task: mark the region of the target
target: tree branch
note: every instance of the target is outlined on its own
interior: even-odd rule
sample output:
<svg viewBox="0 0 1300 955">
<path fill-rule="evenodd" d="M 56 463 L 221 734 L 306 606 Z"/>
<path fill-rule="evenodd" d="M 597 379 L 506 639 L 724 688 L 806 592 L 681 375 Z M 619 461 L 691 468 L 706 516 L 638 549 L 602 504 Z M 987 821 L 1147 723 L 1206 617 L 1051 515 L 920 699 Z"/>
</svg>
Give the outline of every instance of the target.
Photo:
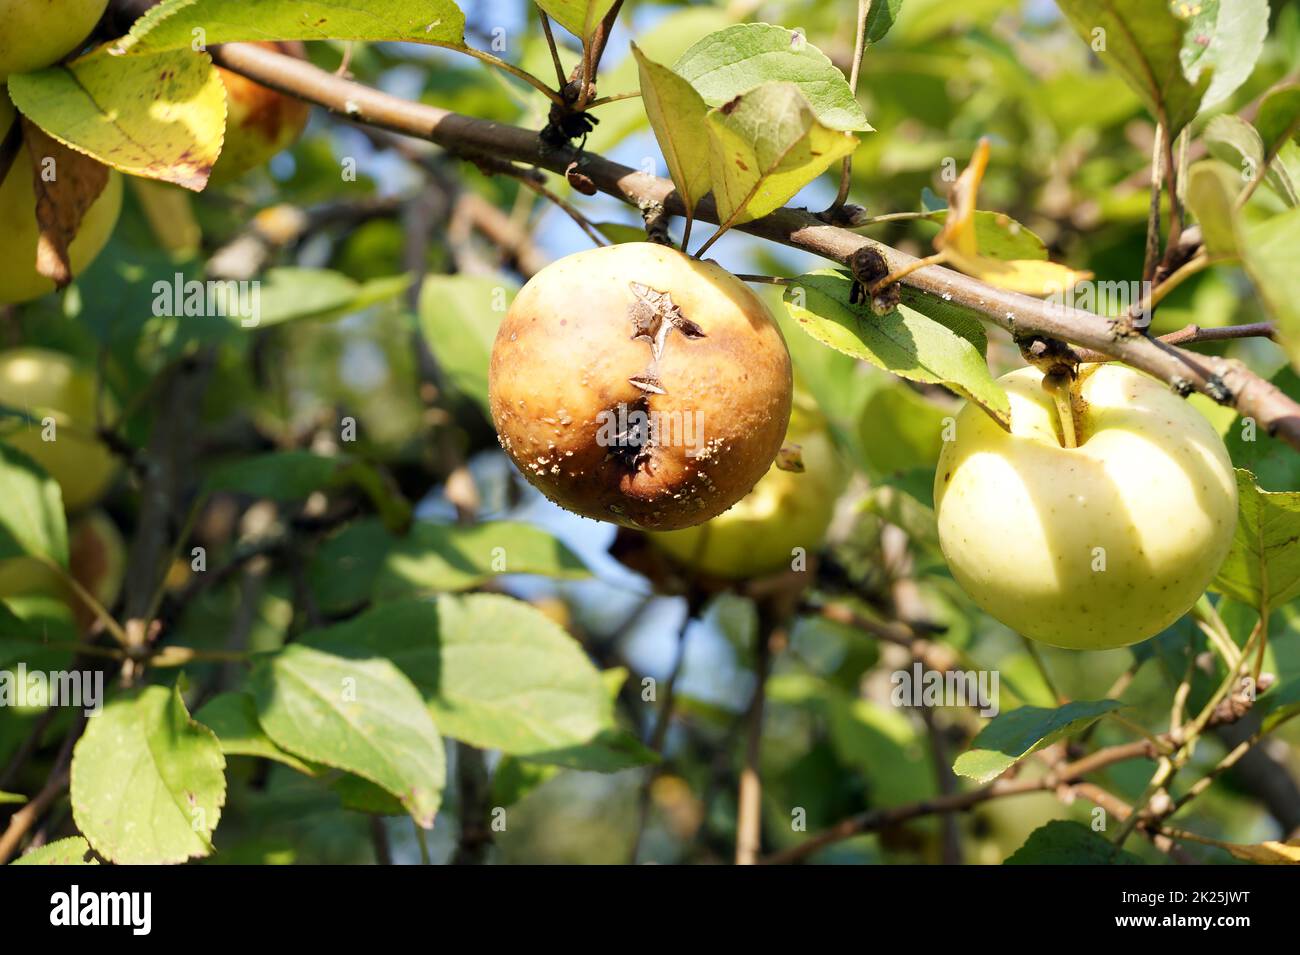
<svg viewBox="0 0 1300 955">
<path fill-rule="evenodd" d="M 911 272 L 903 282 L 903 302 L 923 310 L 936 304 L 978 316 L 1020 336 L 1028 333 L 1057 338 L 1100 352 L 1164 380 L 1183 395 L 1198 390 L 1254 419 L 1270 433 L 1300 449 L 1300 405 L 1237 361 L 1197 354 L 1148 338 L 1102 316 L 987 285 L 973 278 L 937 265 Z M 316 104 L 344 118 L 436 143 L 459 154 L 478 153 L 537 165 L 561 173 L 574 161 L 598 189 L 638 208 L 659 201 L 673 214 L 684 215 L 685 210 L 671 182 L 569 147 L 547 148 L 534 132 L 506 124 L 476 119 L 433 106 L 410 102 L 333 75 L 306 62 L 248 44 L 230 44 L 211 51 L 217 64 L 265 85 Z M 914 263 L 914 257 L 844 229 L 826 224 L 807 211 L 788 207 L 738 227 L 743 231 L 844 264 L 860 249 L 873 248 L 883 256 L 892 273 Z M 718 222 L 713 202 L 706 200 L 697 207 L 695 217 Z"/>
</svg>

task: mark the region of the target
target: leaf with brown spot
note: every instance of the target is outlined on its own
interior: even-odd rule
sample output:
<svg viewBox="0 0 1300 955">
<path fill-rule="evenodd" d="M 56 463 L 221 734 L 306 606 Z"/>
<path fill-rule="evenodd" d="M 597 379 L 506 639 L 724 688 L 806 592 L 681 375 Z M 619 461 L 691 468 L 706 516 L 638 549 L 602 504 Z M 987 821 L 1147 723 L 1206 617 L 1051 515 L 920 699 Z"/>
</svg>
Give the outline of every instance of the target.
<svg viewBox="0 0 1300 955">
<path fill-rule="evenodd" d="M 72 277 L 69 248 L 79 231 L 83 218 L 107 185 L 110 170 L 96 160 L 68 148 L 48 135 L 38 126 L 23 118 L 23 139 L 31 160 L 33 184 L 36 198 L 35 211 L 39 232 L 36 261 L 37 273 L 50 279 L 61 289 L 70 284 Z"/>
<path fill-rule="evenodd" d="M 72 62 L 33 73 L 9 77 L 9 95 L 20 112 L 64 145 L 130 175 L 172 182 L 198 192 L 204 188 L 223 144 L 226 109 L 225 87 L 206 53 L 175 51 L 132 57 L 112 56 L 104 46 Z"/>
<path fill-rule="evenodd" d="M 314 41 L 333 40 L 374 41 L 402 41 L 453 47 L 463 45 L 465 16 L 452 0 L 349 0 L 345 4 L 332 0 L 299 0 L 290 4 L 275 0 L 164 0 L 135 21 L 128 35 L 115 42 L 115 52 L 143 55 L 168 50 L 190 50 L 198 30 L 207 47 L 237 41 Z"/>
</svg>

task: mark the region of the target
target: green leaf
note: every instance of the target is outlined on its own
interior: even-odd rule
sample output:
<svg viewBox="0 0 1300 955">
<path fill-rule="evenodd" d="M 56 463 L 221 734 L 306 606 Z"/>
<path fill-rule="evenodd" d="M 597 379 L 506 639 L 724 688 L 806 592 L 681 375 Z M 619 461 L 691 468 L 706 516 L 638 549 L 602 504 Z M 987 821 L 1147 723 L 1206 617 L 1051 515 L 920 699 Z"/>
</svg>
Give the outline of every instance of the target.
<svg viewBox="0 0 1300 955">
<path fill-rule="evenodd" d="M 397 816 L 405 814 L 405 810 L 398 799 L 370 781 L 352 774 L 344 774 L 330 783 L 330 788 L 339 794 L 343 807 L 350 810 L 377 815 Z"/>
<path fill-rule="evenodd" d="M 1254 473 L 1257 484 L 1264 490 L 1283 491 L 1300 488 L 1300 453 L 1284 440 L 1271 436 L 1253 420 L 1241 419 L 1229 427 L 1224 439 L 1234 465 Z M 1300 376 L 1291 366 L 1284 366 L 1269 381 L 1292 400 L 1300 401 Z"/>
<path fill-rule="evenodd" d="M 1196 116 L 1203 96 L 1210 83 L 1211 71 L 1203 71 L 1195 84 L 1186 78 L 1180 61 L 1186 26 L 1171 11 L 1168 0 L 1059 0 L 1058 4 L 1081 37 L 1107 66 L 1119 73 L 1137 93 L 1152 116 L 1165 122 L 1168 137 L 1173 138 Z"/>
<path fill-rule="evenodd" d="M 57 140 L 127 174 L 171 182 L 196 191 L 203 189 L 222 146 L 227 93 L 208 56 L 186 49 L 130 59 L 109 55 L 104 47 L 67 64 L 8 78 L 9 95 L 20 112 Z"/>
<path fill-rule="evenodd" d="M 1257 609 L 1265 605 L 1276 609 L 1300 593 L 1300 492 L 1268 492 L 1261 490 L 1250 472 L 1237 468 L 1239 516 L 1232 547 L 1212 586 L 1218 591 Z"/>
<path fill-rule="evenodd" d="M 287 5 L 277 0 L 164 0 L 135 22 L 128 35 L 114 44 L 114 52 L 137 54 L 162 50 L 191 49 L 197 35 L 205 47 L 236 41 L 315 40 L 398 41 L 456 46 L 463 42 L 464 17 L 453 0 L 350 0 L 346 4 L 325 0 L 304 0 Z"/>
<path fill-rule="evenodd" d="M 783 295 L 787 310 L 805 332 L 830 347 L 912 381 L 943 384 L 963 394 L 987 412 L 1005 428 L 1009 427 L 1010 407 L 1006 393 L 994 379 L 981 353 L 973 344 L 944 325 L 904 306 L 884 316 L 875 316 L 866 305 L 849 305 L 852 278 L 836 270 L 822 270 L 793 279 Z"/>
<path fill-rule="evenodd" d="M 339 613 L 370 600 L 390 600 L 419 594 L 468 590 L 502 574 L 533 574 L 560 579 L 585 579 L 591 574 L 568 547 L 540 527 L 522 522 L 500 521 L 471 525 L 455 525 L 416 521 L 404 537 L 388 533 L 374 521 L 362 520 L 349 525 L 322 545 L 309 566 L 309 580 L 323 609 Z"/>
<path fill-rule="evenodd" d="M 491 417 L 488 402 L 488 373 L 490 356 L 497 329 L 518 289 L 517 282 L 501 276 L 449 275 L 435 275 L 427 277 L 422 287 L 419 304 L 420 326 L 452 388 L 475 401 L 486 417 Z"/>
<path fill-rule="evenodd" d="M 1227 165 L 1216 160 L 1207 160 L 1194 164 L 1189 170 L 1185 200 L 1201 226 L 1206 250 L 1211 256 L 1231 258 L 1238 257 L 1240 243 L 1237 223 L 1236 198 L 1241 179 Z"/>
<path fill-rule="evenodd" d="M 86 858 L 92 850 L 84 837 L 74 836 L 51 842 L 39 848 L 30 851 L 13 861 L 10 865 L 99 865 L 98 859 Z"/>
<path fill-rule="evenodd" d="M 326 456 L 303 450 L 274 451 L 215 466 L 204 484 L 205 493 L 224 492 L 244 494 L 283 502 L 302 501 L 316 491 L 356 485 L 369 497 L 388 526 L 402 527 L 410 520 L 410 505 L 395 492 L 382 474 L 371 464 L 344 456 Z"/>
<path fill-rule="evenodd" d="M 933 773 L 928 769 L 927 743 L 924 737 L 899 709 L 852 696 L 842 691 L 829 692 L 829 687 L 823 687 L 825 698 L 822 709 L 826 712 L 830 741 L 840 761 L 864 774 L 867 778 L 873 802 L 880 805 L 897 805 L 934 795 Z"/>
<path fill-rule="evenodd" d="M 1119 701 L 1106 699 L 1097 701 L 1075 701 L 1055 709 L 1025 706 L 998 715 L 972 740 L 971 749 L 959 756 L 953 766 L 954 773 L 986 784 L 1027 756 L 1066 737 L 1082 731 L 1104 715 L 1123 706 Z"/>
<path fill-rule="evenodd" d="M 536 0 L 538 6 L 545 11 L 548 15 L 586 43 L 592 36 L 602 20 L 613 6 L 614 0 Z"/>
<path fill-rule="evenodd" d="M 352 522 L 325 540 L 312 557 L 307 570 L 308 583 L 321 612 L 331 615 L 341 615 L 370 601 L 375 581 L 387 555 L 397 539 L 379 520 L 367 518 Z"/>
<path fill-rule="evenodd" d="M 276 745 L 305 759 L 351 772 L 376 784 L 398 798 L 418 825 L 431 829 L 438 810 L 445 781 L 445 757 L 439 732 L 414 686 L 390 660 L 377 656 L 343 657 L 303 643 L 291 644 L 255 666 L 250 681 L 262 729 Z"/>
<path fill-rule="evenodd" d="M 347 316 L 398 297 L 408 289 L 413 279 L 408 275 L 387 276 L 360 283 L 342 273 L 328 269 L 281 267 L 268 270 L 259 282 L 254 315 L 236 318 L 249 323 L 249 327 L 264 329 L 299 320 L 326 321 Z"/>
<path fill-rule="evenodd" d="M 771 81 L 788 82 L 798 86 L 820 123 L 835 131 L 872 131 L 844 76 L 825 55 L 801 35 L 782 27 L 764 23 L 733 25 L 708 35 L 685 52 L 671 69 L 689 81 L 710 107 L 718 107 Z"/>
<path fill-rule="evenodd" d="M 533 791 L 562 771 L 561 767 L 536 763 L 513 756 L 505 756 L 499 762 L 493 774 L 491 785 L 491 802 L 493 806 L 508 807 L 518 802 Z"/>
<path fill-rule="evenodd" d="M 117 698 L 87 722 L 87 729 L 75 747 L 71 769 L 71 801 L 75 823 L 101 857 L 118 864 L 177 863 L 212 853 L 211 836 L 218 823 L 226 796 L 225 761 L 214 733 L 191 718 L 177 688 L 150 686 L 131 696 Z"/>
<path fill-rule="evenodd" d="M 693 217 L 696 204 L 710 189 L 710 148 L 706 121 L 707 105 L 697 91 L 683 78 L 669 69 L 648 59 L 634 43 L 630 46 L 638 65 L 643 104 L 673 182 L 685 206 L 688 219 Z"/>
<path fill-rule="evenodd" d="M 26 556 L 47 558 L 66 568 L 68 562 L 67 526 L 59 485 L 27 456 L 0 442 L 0 560 Z"/>
<path fill-rule="evenodd" d="M 392 660 L 419 690 L 443 733 L 477 747 L 577 766 L 576 751 L 614 728 L 612 703 L 601 676 L 573 638 L 543 614 L 524 603 L 501 595 L 477 594 L 464 597 L 442 597 L 437 602 L 405 601 L 384 604 L 349 621 L 304 637 L 304 643 L 347 657 L 382 655 Z"/>
<path fill-rule="evenodd" d="M 466 526 L 416 522 L 406 536 L 398 539 L 390 550 L 376 578 L 372 596 L 377 600 L 389 600 L 404 596 L 470 589 L 497 575 L 510 573 L 535 574 L 560 579 L 582 579 L 592 576 L 579 558 L 551 534 L 533 525 L 520 522 L 499 521 Z"/>
<path fill-rule="evenodd" d="M 1284 722 L 1300 714 L 1300 678 L 1293 678 L 1265 694 L 1258 702 L 1257 709 L 1260 719 L 1260 733 L 1268 733 Z"/>
<path fill-rule="evenodd" d="M 1293 82 L 1279 86 L 1269 91 L 1261 102 L 1256 115 L 1255 124 L 1264 147 L 1264 155 L 1271 160 L 1289 140 L 1300 144 L 1300 83 Z"/>
<path fill-rule="evenodd" d="M 860 439 L 864 454 L 877 474 L 889 474 L 927 467 L 932 471 L 938 459 L 941 448 L 944 422 L 952 413 L 927 399 L 900 381 L 890 378 L 890 384 L 877 390 L 865 404 L 859 422 Z"/>
<path fill-rule="evenodd" d="M 903 4 L 903 0 L 874 0 L 868 13 L 866 25 L 866 40 L 868 44 L 879 42 L 889 31 L 896 21 Z"/>
<path fill-rule="evenodd" d="M 256 703 L 250 694 L 242 692 L 228 692 L 217 695 L 195 713 L 194 719 L 209 728 L 216 736 L 225 755 L 238 755 L 265 758 L 281 763 L 307 775 L 315 775 L 314 768 L 278 746 L 265 734 L 258 720 Z"/>
<path fill-rule="evenodd" d="M 1061 820 L 1053 820 L 1033 831 L 1023 846 L 1004 861 L 1005 865 L 1141 865 L 1142 859 L 1116 846 L 1100 834 L 1078 822 Z"/>
<path fill-rule="evenodd" d="M 1300 203 L 1296 188 L 1285 166 L 1278 162 L 1266 163 L 1265 147 L 1259 133 L 1248 123 L 1232 114 L 1223 114 L 1212 118 L 1206 126 L 1203 137 L 1210 155 L 1238 169 L 1242 180 L 1247 181 L 1263 173 L 1274 190 L 1293 208 Z"/>
<path fill-rule="evenodd" d="M 1224 102 L 1249 78 L 1261 54 L 1268 31 L 1269 13 L 1268 0 L 1199 0 L 1196 13 L 1189 18 L 1180 55 L 1184 73 L 1191 82 L 1196 83 L 1204 70 L 1212 71 L 1212 77 L 1200 107 L 1204 110 Z"/>
<path fill-rule="evenodd" d="M 205 493 L 225 492 L 242 494 L 281 501 L 303 500 L 314 492 L 334 485 L 338 475 L 348 463 L 345 459 L 324 456 L 307 451 L 291 450 L 266 453 L 238 459 L 214 468 L 204 483 Z"/>
<path fill-rule="evenodd" d="M 1279 341 L 1293 366 L 1300 370 L 1300 269 L 1295 268 L 1295 250 L 1300 247 L 1300 209 L 1291 209 L 1261 223 L 1245 227 L 1243 239 L 1243 263 L 1263 301 L 1276 322 Z"/>
<path fill-rule="evenodd" d="M 837 131 L 821 123 L 796 84 L 773 81 L 741 95 L 707 114 L 710 137 L 710 176 L 722 230 L 758 218 L 777 209 L 835 162 L 852 152 L 859 142 L 851 133 Z"/>
<path fill-rule="evenodd" d="M 619 729 L 603 731 L 588 741 L 578 745 L 550 750 L 528 756 L 530 761 L 578 771 L 612 773 L 659 762 L 659 756 L 640 742 L 630 732 Z"/>
</svg>

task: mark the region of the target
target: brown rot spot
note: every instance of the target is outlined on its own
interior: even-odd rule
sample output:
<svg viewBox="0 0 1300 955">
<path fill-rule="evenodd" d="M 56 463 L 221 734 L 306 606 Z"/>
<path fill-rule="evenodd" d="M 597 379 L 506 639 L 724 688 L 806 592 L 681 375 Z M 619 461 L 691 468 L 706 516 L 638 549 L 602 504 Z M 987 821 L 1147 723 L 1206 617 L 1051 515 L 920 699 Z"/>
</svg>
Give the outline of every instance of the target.
<svg viewBox="0 0 1300 955">
<path fill-rule="evenodd" d="M 720 107 L 721 112 L 725 115 L 729 115 L 737 108 L 741 101 L 742 96 L 738 95 Z"/>
<path fill-rule="evenodd" d="M 943 479 L 944 483 L 948 483 L 950 480 L 952 472 L 948 471 L 949 472 L 945 472 Z"/>
<path fill-rule="evenodd" d="M 748 166 L 741 160 L 737 157 L 736 163 L 739 168 L 745 171 L 748 171 Z"/>
</svg>

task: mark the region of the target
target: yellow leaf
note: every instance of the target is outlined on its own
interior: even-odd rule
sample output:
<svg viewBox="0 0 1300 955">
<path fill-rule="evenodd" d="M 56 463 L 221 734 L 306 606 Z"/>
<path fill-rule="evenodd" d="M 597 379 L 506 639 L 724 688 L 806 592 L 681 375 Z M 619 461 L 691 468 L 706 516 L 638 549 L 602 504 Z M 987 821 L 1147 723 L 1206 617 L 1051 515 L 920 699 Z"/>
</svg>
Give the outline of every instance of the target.
<svg viewBox="0 0 1300 955">
<path fill-rule="evenodd" d="M 976 208 L 979 188 L 988 164 L 990 150 L 988 139 L 981 139 L 968 165 L 954 185 L 949 198 L 949 211 L 943 227 L 933 241 L 936 249 L 946 253 L 948 263 L 961 271 L 997 287 L 1037 296 L 1058 294 L 1091 277 L 1093 273 L 1073 270 L 1063 265 L 1042 260 L 1002 260 L 980 255 L 976 222 Z"/>
<path fill-rule="evenodd" d="M 852 134 L 828 128 L 819 121 L 805 96 L 794 83 L 770 82 L 741 95 L 707 113 L 711 142 L 710 175 L 719 215 L 725 228 L 761 217 L 778 208 L 832 164 L 853 151 L 860 141 Z"/>
<path fill-rule="evenodd" d="M 1260 864 L 1300 864 L 1300 839 L 1295 839 L 1286 843 L 1268 841 L 1255 845 L 1221 844 L 1233 857 Z"/>
<path fill-rule="evenodd" d="M 1092 272 L 1073 270 L 1061 264 L 1040 260 L 1018 260 L 1006 261 L 978 255 L 966 256 L 949 249 L 947 262 L 956 269 L 997 287 L 1036 296 L 1046 296 L 1059 294 L 1092 277 Z"/>
<path fill-rule="evenodd" d="M 965 256 L 976 256 L 978 248 L 974 216 L 978 191 L 987 166 L 989 155 L 989 144 L 987 139 L 981 139 L 968 165 L 954 185 L 949 198 L 949 214 L 943 228 L 934 240 L 935 247 L 941 250 L 946 249 Z"/>
<path fill-rule="evenodd" d="M 173 51 L 129 57 L 109 55 L 104 46 L 74 61 L 39 72 L 9 77 L 8 87 L 13 103 L 26 116 L 60 142 L 124 173 L 171 182 L 196 191 L 203 189 L 223 144 L 226 109 L 225 89 L 206 52 Z"/>
<path fill-rule="evenodd" d="M 709 167 L 710 155 L 708 128 L 706 123 L 707 105 L 689 82 L 671 70 L 646 58 L 634 42 L 631 47 L 639 70 L 642 99 L 646 113 L 668 166 L 670 175 L 686 208 L 688 217 L 693 216 L 696 204 L 710 189 Z"/>
</svg>

